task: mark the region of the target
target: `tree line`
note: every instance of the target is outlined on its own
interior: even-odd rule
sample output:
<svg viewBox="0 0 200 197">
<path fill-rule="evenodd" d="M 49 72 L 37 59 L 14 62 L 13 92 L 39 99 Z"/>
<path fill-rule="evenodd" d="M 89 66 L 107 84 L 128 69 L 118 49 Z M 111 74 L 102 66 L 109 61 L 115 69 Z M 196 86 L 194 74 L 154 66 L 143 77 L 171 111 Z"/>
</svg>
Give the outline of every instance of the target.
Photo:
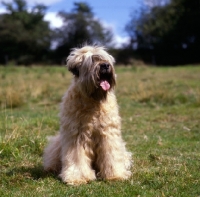
<svg viewBox="0 0 200 197">
<path fill-rule="evenodd" d="M 126 24 L 126 30 L 131 38 L 131 42 L 129 43 L 131 50 L 137 42 L 137 53 L 144 61 L 149 62 L 160 65 L 160 64 L 171 65 L 183 64 L 196 63 L 200 62 L 200 0 L 172 0 L 164 6 L 155 6 L 150 9 L 142 10 L 139 18 L 132 16 L 130 21 Z"/>
<path fill-rule="evenodd" d="M 3 2 L 2 4 L 6 9 L 6 13 L 0 14 L 0 64 L 7 64 L 11 62 L 17 65 L 43 64 L 64 64 L 66 57 L 69 53 L 71 48 L 77 47 L 84 43 L 93 44 L 93 43 L 105 45 L 115 57 L 117 62 L 129 64 L 134 59 L 140 59 L 147 63 L 161 65 L 196 63 L 200 62 L 200 0 L 172 0 L 168 3 L 164 5 L 156 5 L 152 7 L 143 7 L 139 15 L 132 15 L 126 25 L 125 30 L 128 34 L 131 41 L 120 49 L 114 49 L 113 44 L 113 34 L 112 30 L 104 26 L 95 16 L 90 5 L 84 2 L 75 2 L 73 9 L 69 12 L 61 11 L 57 14 L 63 21 L 62 27 L 53 29 L 50 26 L 49 22 L 45 21 L 44 16 L 48 8 L 42 4 L 37 4 L 30 10 L 25 0 L 14 0 L 9 3 Z"/>
</svg>

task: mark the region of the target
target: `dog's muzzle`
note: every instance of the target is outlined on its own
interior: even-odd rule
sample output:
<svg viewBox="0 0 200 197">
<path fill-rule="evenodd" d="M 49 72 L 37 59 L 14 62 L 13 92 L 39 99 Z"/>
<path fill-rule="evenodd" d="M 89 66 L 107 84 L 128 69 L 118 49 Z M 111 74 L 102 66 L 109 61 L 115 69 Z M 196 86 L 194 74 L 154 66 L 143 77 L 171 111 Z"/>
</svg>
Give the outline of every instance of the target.
<svg viewBox="0 0 200 197">
<path fill-rule="evenodd" d="M 104 63 L 100 64 L 100 71 L 101 73 L 105 73 L 109 72 L 110 65 L 107 63 Z"/>
</svg>

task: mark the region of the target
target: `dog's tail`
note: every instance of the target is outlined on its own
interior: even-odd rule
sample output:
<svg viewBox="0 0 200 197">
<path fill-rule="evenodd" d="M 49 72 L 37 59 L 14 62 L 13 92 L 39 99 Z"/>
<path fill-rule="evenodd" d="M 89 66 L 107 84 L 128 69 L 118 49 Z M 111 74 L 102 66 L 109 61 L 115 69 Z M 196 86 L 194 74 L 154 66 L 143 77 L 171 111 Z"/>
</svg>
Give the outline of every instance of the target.
<svg viewBox="0 0 200 197">
<path fill-rule="evenodd" d="M 48 137 L 49 143 L 47 147 L 45 148 L 43 158 L 43 163 L 44 169 L 45 171 L 49 171 L 58 173 L 61 169 L 61 151 L 61 147 L 60 136 L 59 134 L 55 136 Z"/>
</svg>

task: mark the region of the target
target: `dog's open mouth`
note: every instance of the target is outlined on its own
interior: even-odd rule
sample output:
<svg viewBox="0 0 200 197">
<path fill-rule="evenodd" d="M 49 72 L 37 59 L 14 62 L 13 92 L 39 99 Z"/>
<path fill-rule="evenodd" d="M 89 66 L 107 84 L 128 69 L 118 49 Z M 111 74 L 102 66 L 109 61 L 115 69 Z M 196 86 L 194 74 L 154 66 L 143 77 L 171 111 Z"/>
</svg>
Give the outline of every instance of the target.
<svg viewBox="0 0 200 197">
<path fill-rule="evenodd" d="M 105 91 L 108 91 L 110 89 L 110 85 L 108 81 L 106 80 L 101 80 L 100 83 L 101 88 Z"/>
<path fill-rule="evenodd" d="M 109 63 L 105 62 L 104 62 L 100 64 L 100 86 L 104 91 L 108 91 L 111 87 L 110 78 L 111 80 L 111 67 Z"/>
</svg>

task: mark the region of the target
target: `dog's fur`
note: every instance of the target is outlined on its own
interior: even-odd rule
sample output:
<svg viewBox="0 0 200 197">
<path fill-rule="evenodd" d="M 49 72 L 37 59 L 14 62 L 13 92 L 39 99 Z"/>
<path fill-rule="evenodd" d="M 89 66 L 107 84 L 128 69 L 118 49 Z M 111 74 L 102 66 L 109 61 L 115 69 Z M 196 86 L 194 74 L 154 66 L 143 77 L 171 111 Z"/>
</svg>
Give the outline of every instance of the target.
<svg viewBox="0 0 200 197">
<path fill-rule="evenodd" d="M 110 180 L 121 180 L 129 178 L 131 174 L 130 168 L 131 166 L 131 153 L 127 152 L 121 136 L 121 121 L 118 112 L 118 107 L 113 89 L 116 83 L 116 78 L 113 65 L 114 61 L 113 57 L 107 53 L 103 47 L 95 46 L 83 46 L 85 47 L 73 49 L 67 59 L 67 65 L 69 70 L 75 75 L 71 85 L 62 99 L 60 117 L 60 130 L 59 134 L 51 138 L 49 143 L 44 152 L 44 169 L 47 171 L 53 171 L 59 173 L 62 180 L 69 184 L 78 184 L 85 183 L 91 180 L 98 178 Z"/>
</svg>

